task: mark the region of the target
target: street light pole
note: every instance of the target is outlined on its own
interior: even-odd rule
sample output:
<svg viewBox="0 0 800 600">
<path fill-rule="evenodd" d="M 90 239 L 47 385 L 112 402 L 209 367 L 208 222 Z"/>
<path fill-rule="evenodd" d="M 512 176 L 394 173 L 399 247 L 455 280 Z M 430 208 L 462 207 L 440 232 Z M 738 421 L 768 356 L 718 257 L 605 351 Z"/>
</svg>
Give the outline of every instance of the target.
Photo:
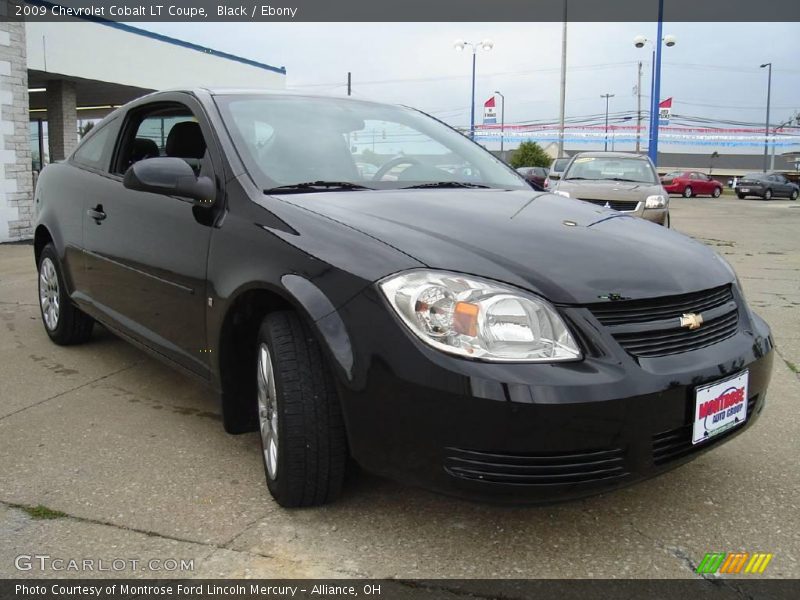
<svg viewBox="0 0 800 600">
<path fill-rule="evenodd" d="M 471 103 L 470 110 L 471 108 L 470 127 L 470 138 L 474 140 L 475 134 L 475 90 L 476 68 L 476 47 L 474 45 L 472 51 L 472 64 Z"/>
<path fill-rule="evenodd" d="M 562 33 L 561 77 L 560 78 L 560 101 L 559 124 L 558 158 L 564 156 L 565 115 L 565 99 L 566 77 L 567 41 L 567 0 L 564 0 L 564 7 Z"/>
<path fill-rule="evenodd" d="M 486 39 L 478 43 L 466 42 L 459 39 L 454 44 L 454 49 L 458 51 L 463 51 L 469 45 L 472 50 L 472 65 L 471 88 L 470 124 L 470 139 L 474 140 L 475 134 L 475 92 L 476 70 L 476 60 L 477 50 L 479 46 L 484 50 L 488 51 L 492 49 L 494 44 L 491 40 Z"/>
<path fill-rule="evenodd" d="M 765 136 L 764 155 L 764 160 L 763 171 L 767 173 L 768 167 L 769 130 L 771 95 L 771 82 L 772 62 L 760 64 L 760 68 L 768 67 L 767 103 L 766 110 Z"/>
<path fill-rule="evenodd" d="M 495 91 L 495 94 L 500 96 L 502 101 L 501 110 L 501 130 L 500 151 L 501 157 L 505 162 L 504 147 L 504 126 L 505 120 L 504 116 L 505 104 L 505 98 L 503 94 L 499 91 Z"/>
<path fill-rule="evenodd" d="M 664 0 L 659 0 L 658 16 L 657 35 L 655 46 L 655 55 L 654 78 L 653 93 L 651 109 L 652 132 L 649 150 L 649 155 L 654 165 L 657 166 L 658 154 L 659 122 L 659 104 L 661 80 L 661 53 L 663 34 L 663 24 Z"/>
<path fill-rule="evenodd" d="M 642 73 L 643 64 L 640 60 L 638 63 L 637 88 L 637 124 L 636 139 L 635 152 L 640 154 L 641 144 L 641 128 L 642 118 L 641 105 L 642 95 L 641 91 Z"/>
<path fill-rule="evenodd" d="M 608 120 L 609 112 L 609 99 L 616 95 L 608 93 L 600 96 L 601 98 L 605 98 L 606 102 L 605 117 L 605 136 L 604 151 L 608 151 L 608 128 L 609 124 Z"/>
</svg>

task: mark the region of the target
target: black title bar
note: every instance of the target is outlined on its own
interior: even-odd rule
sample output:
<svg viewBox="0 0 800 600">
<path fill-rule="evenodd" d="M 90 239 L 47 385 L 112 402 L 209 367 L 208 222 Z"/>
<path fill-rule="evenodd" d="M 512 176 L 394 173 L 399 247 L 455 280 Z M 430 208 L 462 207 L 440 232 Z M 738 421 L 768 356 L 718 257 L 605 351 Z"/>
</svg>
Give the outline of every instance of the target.
<svg viewBox="0 0 800 600">
<path fill-rule="evenodd" d="M 100 19 L 116 21 L 251 22 L 562 22 L 565 16 L 570 22 L 645 22 L 658 20 L 659 0 L 256 0 L 68 0 L 49 1 L 41 0 L 0 0 L 0 20 L 68 21 L 77 18 Z M 800 0 L 663 0 L 664 22 L 706 22 L 712 24 L 726 22 L 800 22 Z"/>
</svg>

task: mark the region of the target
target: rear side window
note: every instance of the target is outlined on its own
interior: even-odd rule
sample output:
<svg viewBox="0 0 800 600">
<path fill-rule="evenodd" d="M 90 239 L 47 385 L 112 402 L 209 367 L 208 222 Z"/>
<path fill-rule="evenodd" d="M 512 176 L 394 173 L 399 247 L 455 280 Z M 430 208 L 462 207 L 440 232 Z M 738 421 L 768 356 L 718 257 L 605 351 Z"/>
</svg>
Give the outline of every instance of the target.
<svg viewBox="0 0 800 600">
<path fill-rule="evenodd" d="M 116 127 L 111 125 L 116 121 L 114 120 L 105 124 L 98 129 L 80 145 L 72 156 L 71 160 L 79 165 L 107 172 L 114 143 Z"/>
</svg>

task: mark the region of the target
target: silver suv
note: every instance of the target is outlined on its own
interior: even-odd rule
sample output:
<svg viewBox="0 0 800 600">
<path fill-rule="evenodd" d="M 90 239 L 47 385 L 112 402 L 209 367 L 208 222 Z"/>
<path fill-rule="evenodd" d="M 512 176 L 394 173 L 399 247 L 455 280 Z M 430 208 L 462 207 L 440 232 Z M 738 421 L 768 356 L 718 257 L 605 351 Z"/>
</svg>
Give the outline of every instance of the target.
<svg viewBox="0 0 800 600">
<path fill-rule="evenodd" d="M 573 157 L 561 178 L 551 191 L 562 196 L 578 199 L 643 218 L 665 226 L 669 226 L 669 196 L 663 188 L 653 164 L 648 157 L 632 153 L 612 152 L 582 152 Z"/>
</svg>

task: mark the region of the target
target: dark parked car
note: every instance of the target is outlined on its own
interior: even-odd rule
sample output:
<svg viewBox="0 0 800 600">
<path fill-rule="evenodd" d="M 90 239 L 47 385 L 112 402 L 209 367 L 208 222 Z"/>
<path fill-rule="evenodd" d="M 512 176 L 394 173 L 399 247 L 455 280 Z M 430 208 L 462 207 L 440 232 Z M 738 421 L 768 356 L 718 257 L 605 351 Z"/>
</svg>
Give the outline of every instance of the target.
<svg viewBox="0 0 800 600">
<path fill-rule="evenodd" d="M 522 167 L 517 169 L 517 171 L 536 191 L 545 191 L 545 183 L 547 179 L 549 171 L 546 167 Z"/>
<path fill-rule="evenodd" d="M 765 200 L 769 200 L 775 197 L 785 197 L 795 201 L 800 193 L 800 186 L 788 180 L 784 175 L 777 173 L 750 173 L 739 179 L 735 187 L 735 191 L 741 200 L 749 196 L 758 196 Z"/>
<path fill-rule="evenodd" d="M 769 327 L 748 306 L 732 268 L 709 248 L 685 236 L 606 208 L 531 190 L 514 171 L 456 131 L 412 109 L 341 98 L 196 90 L 155 93 L 121 107 L 96 126 L 67 160 L 44 168 L 35 193 L 35 250 L 42 317 L 47 334 L 59 345 L 86 342 L 96 321 L 173 366 L 204 381 L 219 392 L 223 425 L 231 433 L 259 431 L 267 486 L 281 506 L 308 506 L 333 500 L 340 491 L 349 457 L 369 470 L 454 495 L 519 502 L 579 497 L 638 481 L 686 462 L 750 427 L 763 409 L 773 355 Z M 397 155 L 385 155 L 375 174 L 360 173 L 356 163 L 372 146 L 373 132 L 386 135 Z M 456 174 L 439 166 L 462 164 Z"/>
<path fill-rule="evenodd" d="M 706 195 L 717 198 L 722 194 L 723 185 L 706 174 L 698 171 L 676 171 L 667 174 L 661 177 L 661 183 L 667 193 L 672 194 L 679 194 L 687 198 L 690 198 L 695 196 Z"/>
</svg>

